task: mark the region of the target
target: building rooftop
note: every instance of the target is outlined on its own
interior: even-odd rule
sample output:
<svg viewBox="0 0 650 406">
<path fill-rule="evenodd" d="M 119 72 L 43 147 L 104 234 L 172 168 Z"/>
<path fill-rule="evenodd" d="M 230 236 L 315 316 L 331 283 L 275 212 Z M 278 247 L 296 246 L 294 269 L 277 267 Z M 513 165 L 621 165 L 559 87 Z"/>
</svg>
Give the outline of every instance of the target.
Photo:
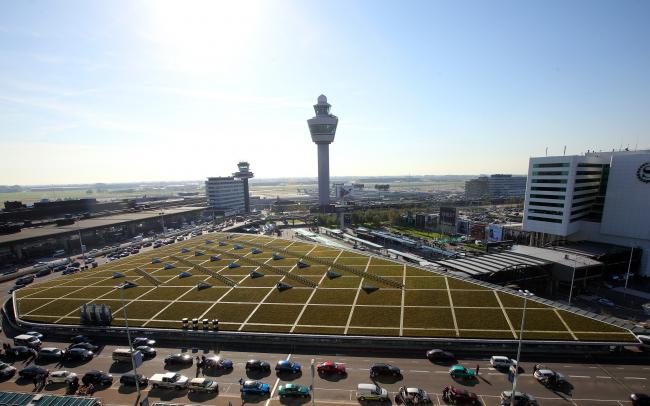
<svg viewBox="0 0 650 406">
<path fill-rule="evenodd" d="M 552 249 L 535 247 L 520 245 L 514 245 L 511 252 L 554 263 L 560 264 L 567 267 L 577 267 L 575 268 L 589 267 L 602 265 L 602 263 L 594 259 L 585 256 L 573 254 Z"/>
<path fill-rule="evenodd" d="M 4 391 L 0 393 L 0 405 L 23 406 L 92 406 L 100 404 L 97 398 L 76 396 L 66 396 L 50 395 L 35 393 L 28 393 L 8 392 Z"/>
<path fill-rule="evenodd" d="M 24 228 L 20 232 L 4 235 L 0 235 L 0 244 L 15 242 L 46 237 L 53 237 L 57 235 L 76 232 L 80 229 L 85 230 L 141 220 L 151 219 L 160 216 L 160 210 L 154 210 L 130 213 L 124 213 L 113 215 L 79 220 L 73 224 L 62 226 L 58 226 L 54 224 L 41 227 L 29 228 Z M 164 215 L 170 215 L 191 212 L 206 209 L 203 207 L 196 207 L 188 206 L 186 207 L 168 208 L 164 209 Z"/>
<path fill-rule="evenodd" d="M 531 267 L 548 265 L 551 261 L 534 258 L 516 253 L 510 252 L 503 252 L 495 254 L 489 254 L 473 257 L 468 257 L 460 259 L 456 259 L 436 261 L 437 264 L 444 267 L 460 271 L 471 276 L 476 276 L 494 273 L 514 266 L 523 267 Z"/>
</svg>

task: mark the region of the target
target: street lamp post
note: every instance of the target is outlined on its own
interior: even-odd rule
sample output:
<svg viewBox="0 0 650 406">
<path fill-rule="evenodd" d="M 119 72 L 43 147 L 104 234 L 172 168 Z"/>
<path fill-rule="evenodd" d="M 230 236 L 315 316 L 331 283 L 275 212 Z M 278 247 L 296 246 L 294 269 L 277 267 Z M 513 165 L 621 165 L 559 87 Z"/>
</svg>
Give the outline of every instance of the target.
<svg viewBox="0 0 650 406">
<path fill-rule="evenodd" d="M 158 214 L 160 214 L 162 223 L 163 231 L 163 235 L 166 235 L 166 229 L 164 219 L 164 211 L 162 211 Z"/>
<path fill-rule="evenodd" d="M 125 322 L 125 326 L 127 334 L 128 344 L 130 351 L 130 355 L 132 366 L 134 371 L 135 379 L 135 384 L 137 393 L 137 397 L 136 404 L 137 404 L 139 400 L 141 395 L 139 382 L 136 364 L 134 357 L 134 350 L 132 344 L 129 327 L 128 326 L 128 317 L 127 310 L 124 299 L 124 290 L 130 288 L 137 287 L 137 285 L 131 282 L 126 282 L 115 287 L 115 288 L 119 290 L 120 292 L 121 303 L 123 307 L 124 316 Z"/>
<path fill-rule="evenodd" d="M 82 241 L 81 231 L 80 229 L 79 220 L 82 218 L 78 217 L 76 223 L 77 221 L 78 238 L 79 236 L 81 255 L 82 253 L 83 268 L 81 269 L 85 269 L 86 267 L 85 248 Z"/>
<path fill-rule="evenodd" d="M 627 293 L 628 283 L 630 275 L 631 264 L 633 257 L 634 247 L 632 247 L 628 264 L 627 271 L 625 275 L 624 298 L 624 302 L 626 301 L 626 297 Z"/>
<path fill-rule="evenodd" d="M 575 257 L 573 261 L 574 263 L 572 277 L 570 287 L 570 289 L 568 301 L 569 305 L 571 305 L 572 295 L 575 277 L 576 269 L 576 260 Z"/>
<path fill-rule="evenodd" d="M 527 290 L 520 290 L 519 292 L 524 298 L 524 305 L 522 315 L 522 321 L 521 321 L 519 338 L 517 354 L 516 359 L 516 364 L 514 367 L 513 382 L 511 395 L 510 400 L 510 404 L 514 405 L 515 394 L 516 390 L 516 386 L 519 369 L 520 356 L 523 338 L 523 334 L 525 321 L 525 317 L 528 297 L 534 296 L 535 295 Z"/>
</svg>

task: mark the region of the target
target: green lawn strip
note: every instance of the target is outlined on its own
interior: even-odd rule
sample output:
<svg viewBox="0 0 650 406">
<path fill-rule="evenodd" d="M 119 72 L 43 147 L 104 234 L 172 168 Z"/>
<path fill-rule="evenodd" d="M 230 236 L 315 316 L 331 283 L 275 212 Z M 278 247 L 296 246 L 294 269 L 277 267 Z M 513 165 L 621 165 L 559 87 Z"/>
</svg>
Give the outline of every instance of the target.
<svg viewBox="0 0 650 406">
<path fill-rule="evenodd" d="M 282 259 L 268 261 L 267 264 L 274 267 L 278 266 L 282 266 L 284 267 L 288 266 L 291 267 L 297 264 L 299 258 L 295 257 L 288 257 L 288 256 Z M 284 252 L 279 255 L 285 256 Z M 305 262 L 309 263 L 309 261 L 305 259 Z"/>
<path fill-rule="evenodd" d="M 361 282 L 361 278 L 354 276 L 349 276 L 342 276 L 332 279 L 330 279 L 327 277 L 323 280 L 320 286 L 324 288 L 357 288 Z"/>
<path fill-rule="evenodd" d="M 368 262 L 368 258 L 366 257 L 354 258 L 349 258 L 341 256 L 338 259 L 335 263 L 337 265 L 352 265 L 365 266 Z"/>
<path fill-rule="evenodd" d="M 282 333 L 289 333 L 292 327 L 293 326 L 271 325 L 253 325 L 247 324 L 243 327 L 242 331 L 251 332 L 261 332 Z"/>
<path fill-rule="evenodd" d="M 461 329 L 459 332 L 460 334 L 460 338 L 476 338 L 495 339 L 499 339 L 512 340 L 513 336 L 510 330 L 497 331 L 475 330 L 465 330 Z"/>
<path fill-rule="evenodd" d="M 356 335 L 361 336 L 387 336 L 392 337 L 399 336 L 399 328 L 386 328 L 376 329 L 353 327 L 349 327 L 347 335 L 352 336 Z"/>
<path fill-rule="evenodd" d="M 140 299 L 147 300 L 173 300 L 179 297 L 184 293 L 193 288 L 189 287 L 174 287 L 158 286 L 150 291 Z"/>
<path fill-rule="evenodd" d="M 241 323 L 245 321 L 248 316 L 254 311 L 256 304 L 217 303 L 212 307 L 204 317 L 211 319 L 217 319 L 221 322 Z"/>
<path fill-rule="evenodd" d="M 293 333 L 308 334 L 314 334 L 337 335 L 343 335 L 345 328 L 343 327 L 322 327 L 300 326 L 296 326 Z"/>
<path fill-rule="evenodd" d="M 259 303 L 266 295 L 269 292 L 269 288 L 252 288 L 236 287 L 221 300 L 223 302 L 246 302 Z"/>
<path fill-rule="evenodd" d="M 250 323 L 288 324 L 293 324 L 302 309 L 302 305 L 274 304 L 261 304 L 248 321 Z"/>
<path fill-rule="evenodd" d="M 45 304 L 51 301 L 51 299 L 40 299 L 25 298 L 16 300 L 17 308 L 17 312 L 20 317 Z"/>
<path fill-rule="evenodd" d="M 512 333 L 503 313 L 501 309 L 479 309 L 455 308 L 455 313 L 458 326 L 459 329 L 476 329 L 499 330 L 509 330 L 512 338 Z"/>
<path fill-rule="evenodd" d="M 627 330 L 602 322 L 582 316 L 562 310 L 558 311 L 571 330 L 577 335 L 577 332 L 616 332 L 627 333 Z"/>
<path fill-rule="evenodd" d="M 84 304 L 89 303 L 89 300 L 69 299 L 58 299 L 42 307 L 35 312 L 40 315 L 51 316 L 55 316 L 62 317 L 76 310 L 78 313 L 80 308 Z"/>
<path fill-rule="evenodd" d="M 473 291 L 451 290 L 451 294 L 454 306 L 457 307 L 499 307 L 499 304 L 492 291 Z"/>
<path fill-rule="evenodd" d="M 127 314 L 129 318 L 138 319 L 149 319 L 161 310 L 161 309 L 170 303 L 166 301 L 142 302 L 135 302 L 131 301 L 127 306 Z M 123 318 L 124 314 L 123 310 L 116 312 L 117 308 L 111 307 L 113 312 L 113 317 Z"/>
<path fill-rule="evenodd" d="M 552 332 L 530 331 L 524 331 L 523 338 L 529 340 L 541 340 L 564 341 L 575 341 L 570 333 Z M 519 328 L 516 329 L 517 339 L 519 336 Z"/>
<path fill-rule="evenodd" d="M 355 307 L 353 311 L 350 327 L 399 327 L 401 310 L 400 307 Z"/>
<path fill-rule="evenodd" d="M 357 305 L 381 305 L 400 306 L 401 304 L 402 291 L 397 289 L 393 290 L 385 290 L 381 289 L 376 291 L 368 293 L 362 289 L 360 292 L 357 301 Z"/>
<path fill-rule="evenodd" d="M 124 299 L 129 300 L 134 299 L 144 294 L 149 292 L 155 288 L 153 287 L 145 287 L 140 286 L 123 290 L 115 289 L 102 298 L 107 299 L 121 299 L 121 292 L 123 292 Z"/>
<path fill-rule="evenodd" d="M 65 287 L 54 287 L 49 289 L 38 292 L 31 295 L 30 298 L 59 298 L 65 295 L 69 294 L 75 290 L 75 288 Z"/>
<path fill-rule="evenodd" d="M 183 301 L 198 301 L 215 302 L 229 290 L 229 288 L 221 287 L 212 287 L 199 290 L 195 287 L 190 290 L 191 291 L 182 297 Z"/>
<path fill-rule="evenodd" d="M 202 282 L 210 276 L 197 272 L 191 272 L 192 276 L 188 277 L 181 278 L 177 277 L 173 279 L 169 280 L 165 283 L 165 286 L 196 286 L 200 282 Z"/>
<path fill-rule="evenodd" d="M 414 329 L 410 329 L 404 328 L 403 331 L 403 336 L 410 337 L 422 337 L 441 338 L 456 337 L 455 329 L 450 330 L 434 329 L 418 330 Z"/>
<path fill-rule="evenodd" d="M 296 287 L 284 291 L 280 291 L 275 288 L 272 293 L 266 298 L 265 303 L 297 303 L 304 304 L 314 290 L 310 288 L 303 288 Z"/>
<path fill-rule="evenodd" d="M 436 273 L 417 268 L 412 267 L 407 265 L 406 270 L 406 275 L 409 276 L 434 276 L 438 275 Z"/>
<path fill-rule="evenodd" d="M 139 285 L 143 285 L 145 281 L 143 278 L 139 277 L 135 278 L 120 278 L 116 279 L 110 278 L 98 282 L 93 284 L 94 287 L 103 286 L 110 287 L 114 287 L 126 281 L 134 281 Z"/>
<path fill-rule="evenodd" d="M 274 274 L 270 274 L 266 273 L 263 277 L 259 277 L 254 279 L 248 278 L 241 283 L 240 287 L 266 287 L 270 288 L 275 286 L 282 278 L 282 276 L 277 276 Z M 285 279 L 285 283 L 287 283 L 295 286 L 299 286 L 302 284 Z"/>
<path fill-rule="evenodd" d="M 94 299 L 91 301 L 89 301 L 89 303 L 101 305 L 102 304 L 104 304 L 110 307 L 111 311 L 115 312 L 122 307 L 122 303 L 121 300 L 117 300 L 115 299 L 111 300 L 103 299 Z"/>
<path fill-rule="evenodd" d="M 92 286 L 81 289 L 73 294 L 74 298 L 85 299 L 93 299 L 103 295 L 110 292 L 114 290 L 114 288 L 108 287 L 96 287 Z"/>
<path fill-rule="evenodd" d="M 184 318 L 188 318 L 190 319 L 199 317 L 203 313 L 213 304 L 209 303 L 187 302 L 180 302 L 175 302 L 155 318 L 162 320 L 180 320 Z"/>
<path fill-rule="evenodd" d="M 37 322 L 42 323 L 53 324 L 61 317 L 59 316 L 48 316 L 37 314 L 33 315 L 27 315 L 23 317 L 22 316 L 22 320 L 32 322 Z"/>
<path fill-rule="evenodd" d="M 597 333 L 577 332 L 574 333 L 579 340 L 584 341 L 592 341 L 615 342 L 638 342 L 633 335 L 629 333 L 615 333 L 611 332 L 599 334 Z"/>
<path fill-rule="evenodd" d="M 368 256 L 361 254 L 349 251 L 345 251 L 345 249 L 340 256 L 339 258 L 365 258 L 367 261 L 368 257 Z"/>
<path fill-rule="evenodd" d="M 383 265 L 372 265 L 368 268 L 368 272 L 378 275 L 383 276 L 399 276 L 403 275 L 403 267 L 399 266 L 387 265 L 389 266 Z"/>
<path fill-rule="evenodd" d="M 148 320 L 131 318 L 130 314 L 129 317 L 128 323 L 129 327 L 140 327 L 145 324 Z M 117 317 L 112 320 L 111 325 L 111 326 L 116 327 L 123 327 L 127 324 L 124 321 L 124 319 L 120 317 Z M 66 321 L 61 321 L 64 322 Z"/>
<path fill-rule="evenodd" d="M 317 276 L 321 276 L 327 271 L 329 267 L 321 265 L 312 265 L 311 267 L 305 268 L 293 267 L 293 269 L 284 267 L 279 269 L 286 271 L 291 271 L 291 273 L 297 274 L 303 276 L 310 276 L 308 275 Z"/>
<path fill-rule="evenodd" d="M 524 303 L 524 299 L 520 297 L 510 294 L 503 292 L 497 292 L 498 295 L 504 307 L 509 308 L 523 308 Z M 550 306 L 537 302 L 533 300 L 527 300 L 526 308 L 550 308 Z"/>
<path fill-rule="evenodd" d="M 412 277 L 406 276 L 405 287 L 408 289 L 445 289 L 446 291 L 446 286 L 445 282 L 444 277 L 429 276 L 425 277 Z"/>
<path fill-rule="evenodd" d="M 29 288 L 22 288 L 16 291 L 15 294 L 17 299 L 23 298 L 27 296 L 29 296 L 35 293 L 40 292 L 43 290 L 37 287 L 31 287 Z"/>
<path fill-rule="evenodd" d="M 371 266 L 376 265 L 389 265 L 398 267 L 403 268 L 403 266 L 399 265 L 394 262 L 387 260 L 375 257 L 372 257 L 370 264 Z"/>
<path fill-rule="evenodd" d="M 312 299 L 310 303 L 317 304 L 349 304 L 351 305 L 354 301 L 357 291 L 356 289 L 328 289 L 318 288 Z"/>
<path fill-rule="evenodd" d="M 297 323 L 301 325 L 314 325 L 337 326 L 345 326 L 351 310 L 351 306 L 316 306 L 308 305 L 303 313 L 301 318 Z"/>
<path fill-rule="evenodd" d="M 526 309 L 524 330 L 543 331 L 566 331 L 566 328 L 553 309 Z M 517 334 L 520 329 L 522 317 L 523 309 L 506 309 L 509 318 Z"/>
<path fill-rule="evenodd" d="M 146 327 L 149 328 L 155 328 L 176 329 L 181 329 L 182 326 L 180 318 L 178 321 L 172 321 L 154 320 L 148 323 Z"/>
<path fill-rule="evenodd" d="M 446 291 L 442 290 L 405 290 L 405 306 L 450 306 L 449 297 Z"/>
<path fill-rule="evenodd" d="M 227 268 L 219 272 L 219 274 L 227 277 L 233 279 L 233 276 L 245 276 L 250 274 L 250 272 L 255 270 L 257 268 L 253 267 L 241 267 L 239 268 Z"/>
<path fill-rule="evenodd" d="M 448 277 L 449 288 L 452 289 L 460 289 L 483 290 L 491 290 L 477 284 L 472 283 L 463 281 L 453 278 Z"/>
<path fill-rule="evenodd" d="M 454 329 L 453 316 L 450 308 L 426 308 L 410 307 L 404 309 L 404 328 L 423 328 L 434 329 L 438 328 L 445 329 Z"/>
</svg>

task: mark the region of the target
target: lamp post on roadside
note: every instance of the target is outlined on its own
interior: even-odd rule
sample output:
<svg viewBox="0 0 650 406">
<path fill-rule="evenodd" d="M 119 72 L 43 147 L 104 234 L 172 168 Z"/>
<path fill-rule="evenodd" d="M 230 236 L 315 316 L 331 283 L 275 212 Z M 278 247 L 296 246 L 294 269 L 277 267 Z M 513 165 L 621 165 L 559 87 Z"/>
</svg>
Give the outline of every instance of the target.
<svg viewBox="0 0 650 406">
<path fill-rule="evenodd" d="M 124 290 L 138 286 L 134 283 L 128 281 L 114 287 L 120 291 L 120 297 L 123 308 L 125 324 L 126 329 L 131 361 L 134 372 L 135 378 L 135 384 L 137 393 L 137 397 L 136 404 L 138 404 L 141 394 L 138 376 L 137 370 L 136 363 L 134 359 L 134 350 L 132 344 L 129 327 L 128 326 L 128 317 L 127 310 L 124 299 Z"/>
<path fill-rule="evenodd" d="M 80 243 L 80 248 L 82 256 L 83 266 L 82 270 L 86 268 L 86 263 L 85 248 L 83 244 L 79 222 L 81 218 L 82 217 L 77 217 L 76 219 L 78 235 Z"/>
<path fill-rule="evenodd" d="M 572 278 L 571 280 L 569 296 L 568 301 L 569 305 L 571 305 L 572 295 L 575 277 L 576 269 L 576 260 L 574 257 L 573 262 L 574 263 L 573 268 Z"/>
<path fill-rule="evenodd" d="M 516 363 L 514 367 L 513 382 L 511 395 L 510 400 L 510 405 L 514 405 L 514 403 L 516 388 L 517 378 L 519 370 L 520 354 L 522 345 L 525 320 L 526 309 L 527 305 L 527 298 L 535 295 L 527 290 L 519 290 L 520 295 L 522 295 L 524 299 L 524 305 L 522 314 L 522 318 L 519 337 L 518 347 L 516 359 Z"/>
<path fill-rule="evenodd" d="M 626 299 L 628 284 L 629 279 L 630 275 L 631 264 L 633 257 L 634 247 L 631 248 L 630 256 L 627 269 L 625 276 L 624 296 L 624 304 L 626 300 Z"/>
<path fill-rule="evenodd" d="M 164 219 L 164 211 L 161 210 L 159 214 L 160 214 L 162 223 L 163 231 L 163 235 L 166 235 L 166 229 Z"/>
</svg>

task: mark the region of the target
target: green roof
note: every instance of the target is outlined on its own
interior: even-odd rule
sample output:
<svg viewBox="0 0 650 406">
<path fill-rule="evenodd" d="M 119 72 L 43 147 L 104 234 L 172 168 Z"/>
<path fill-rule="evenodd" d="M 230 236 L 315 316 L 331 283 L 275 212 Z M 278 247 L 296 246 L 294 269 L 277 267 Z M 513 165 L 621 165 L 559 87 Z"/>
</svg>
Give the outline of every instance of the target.
<svg viewBox="0 0 650 406">
<path fill-rule="evenodd" d="M 25 406 L 31 403 L 32 404 L 38 406 L 93 406 L 99 404 L 98 398 L 73 396 L 64 396 L 40 394 L 29 393 L 7 392 L 0 392 L 0 405 Z"/>
</svg>

